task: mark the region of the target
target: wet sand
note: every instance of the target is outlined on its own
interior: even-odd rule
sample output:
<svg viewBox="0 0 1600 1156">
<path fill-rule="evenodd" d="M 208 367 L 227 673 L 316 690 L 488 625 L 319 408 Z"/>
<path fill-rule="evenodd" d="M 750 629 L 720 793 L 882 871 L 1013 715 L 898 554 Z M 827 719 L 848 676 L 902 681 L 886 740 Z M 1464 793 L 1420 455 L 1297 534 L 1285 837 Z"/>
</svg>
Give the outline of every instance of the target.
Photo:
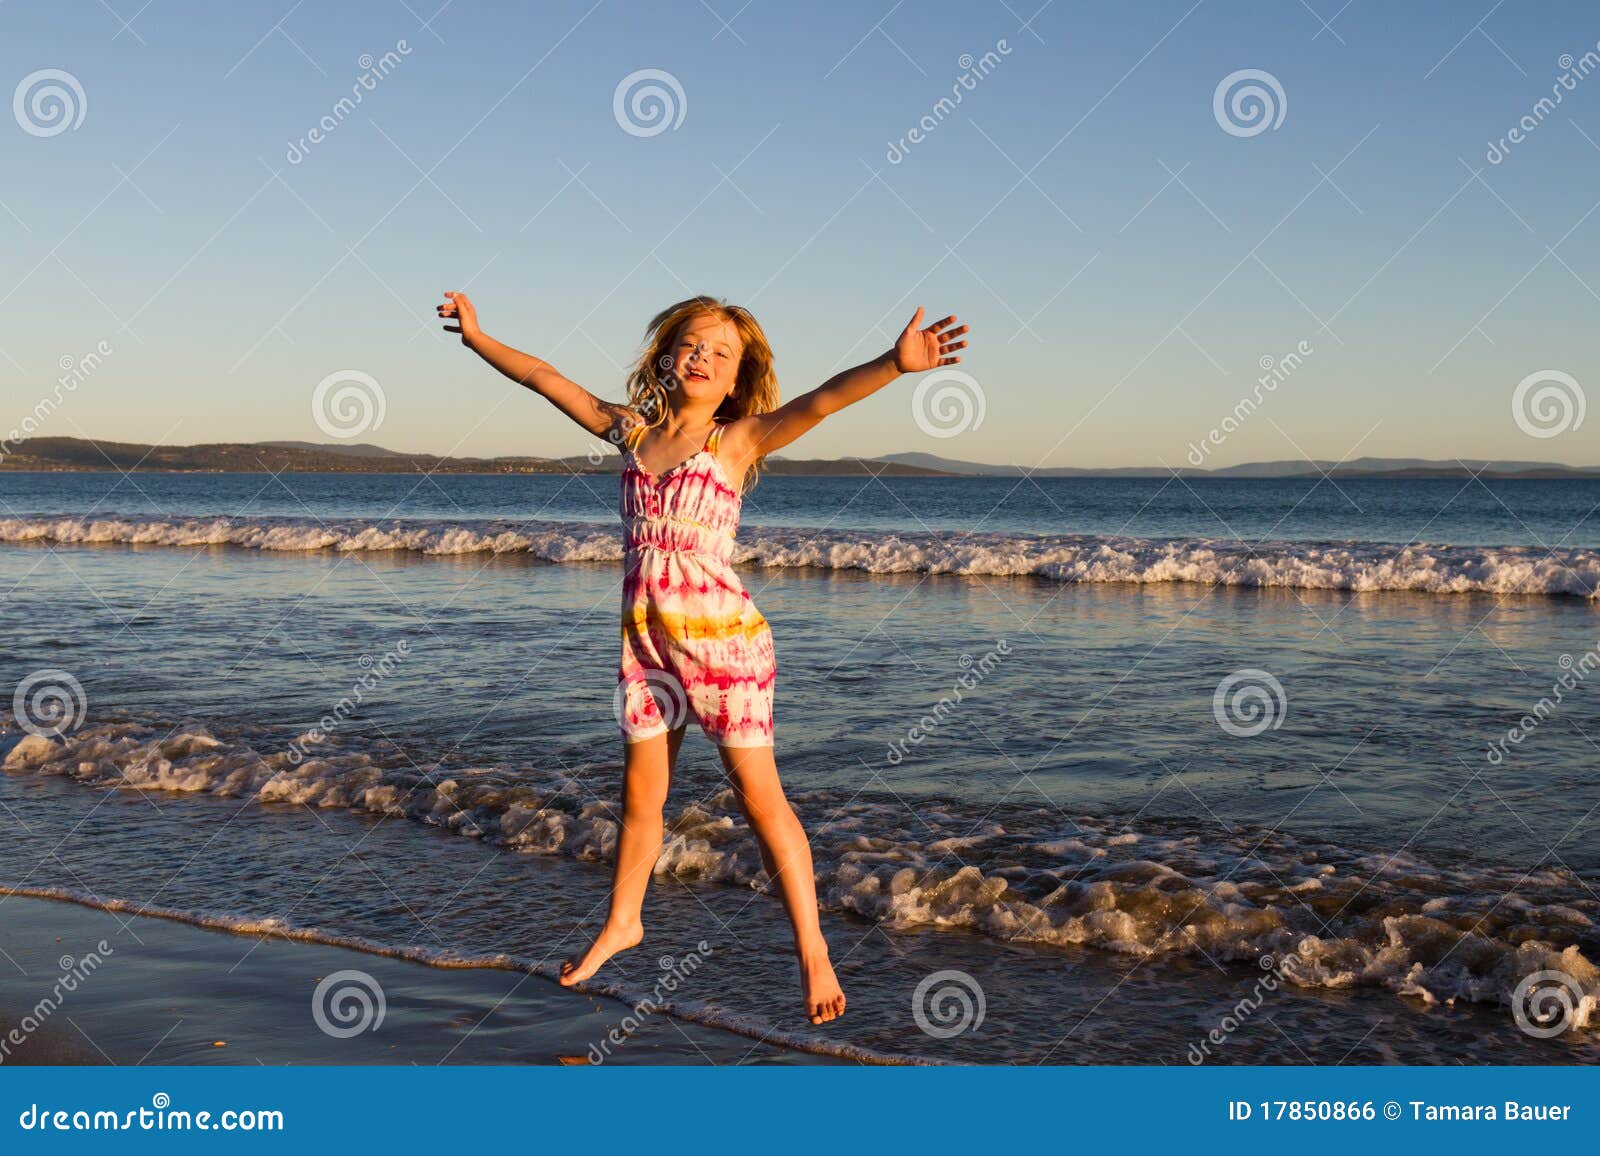
<svg viewBox="0 0 1600 1156">
<path fill-rule="evenodd" d="M 7 1064 L 581 1064 L 633 1010 L 614 1000 L 566 991 L 548 979 L 509 971 L 440 969 L 333 947 L 221 933 L 160 919 L 121 916 L 72 904 L 12 896 L 0 902 L 0 1062 Z M 807 1064 L 827 1061 L 659 1015 L 647 1015 L 623 1044 L 600 1056 L 606 1064 Z M 385 1003 L 382 1023 L 341 1038 L 326 1033 L 312 1012 L 319 982 L 344 970 L 363 971 L 381 987 Z M 33 1015 L 63 976 L 64 956 L 79 973 L 102 940 L 110 948 L 54 1009 Z M 361 1005 L 353 999 L 343 1003 L 352 1018 L 342 1023 L 334 1012 L 323 1017 L 337 1031 L 360 1022 Z M 26 1037 L 20 1045 L 6 1038 L 14 1028 Z"/>
</svg>

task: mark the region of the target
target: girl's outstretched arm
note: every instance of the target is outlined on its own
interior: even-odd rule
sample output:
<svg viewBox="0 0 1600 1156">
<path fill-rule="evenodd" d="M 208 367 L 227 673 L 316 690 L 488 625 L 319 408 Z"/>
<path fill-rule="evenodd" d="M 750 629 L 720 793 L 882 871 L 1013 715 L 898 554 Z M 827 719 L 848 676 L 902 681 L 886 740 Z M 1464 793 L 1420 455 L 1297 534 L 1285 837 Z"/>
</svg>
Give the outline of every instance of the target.
<svg viewBox="0 0 1600 1156">
<path fill-rule="evenodd" d="M 595 436 L 606 437 L 618 428 L 627 408 L 600 399 L 562 374 L 547 362 L 509 346 L 483 333 L 479 326 L 475 308 L 464 293 L 446 292 L 445 302 L 437 307 L 439 317 L 456 322 L 444 327 L 447 332 L 460 333 L 463 343 L 501 373 L 550 401 L 564 414 Z"/>
<path fill-rule="evenodd" d="M 917 373 L 960 362 L 956 353 L 968 344 L 960 338 L 970 331 L 967 325 L 956 327 L 956 316 L 950 315 L 923 327 L 924 310 L 920 305 L 891 350 L 868 362 L 839 373 L 815 389 L 769 413 L 753 415 L 731 423 L 723 437 L 723 445 L 740 468 L 791 443 L 832 414 L 879 391 L 904 373 Z"/>
</svg>

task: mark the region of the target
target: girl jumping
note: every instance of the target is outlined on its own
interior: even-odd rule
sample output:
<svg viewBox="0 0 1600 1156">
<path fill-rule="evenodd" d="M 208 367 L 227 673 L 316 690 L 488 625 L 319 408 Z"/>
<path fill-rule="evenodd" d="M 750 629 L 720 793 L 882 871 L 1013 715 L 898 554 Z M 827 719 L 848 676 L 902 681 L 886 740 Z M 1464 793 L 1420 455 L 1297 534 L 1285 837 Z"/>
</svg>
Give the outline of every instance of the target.
<svg viewBox="0 0 1600 1156">
<path fill-rule="evenodd" d="M 799 438 L 827 417 L 891 384 L 898 376 L 958 363 L 968 328 L 949 316 L 925 326 L 920 306 L 890 350 L 780 407 L 773 353 L 761 328 L 748 311 L 702 295 L 673 305 L 650 321 L 644 349 L 628 379 L 626 404 L 602 401 L 543 361 L 485 335 L 466 294 L 450 292 L 437 312 L 466 345 L 501 373 L 545 398 L 584 429 L 622 449 L 621 508 L 625 537 L 618 708 L 625 743 L 621 824 L 608 918 L 588 949 L 562 963 L 561 984 L 585 981 L 611 956 L 642 941 L 642 903 L 663 843 L 663 807 L 690 712 L 717 749 L 743 812 L 757 837 L 767 875 L 777 884 L 793 931 L 808 1019 L 817 1025 L 842 1015 L 846 1004 L 821 931 L 808 838 L 784 795 L 774 760 L 772 710 L 775 670 L 772 635 L 730 565 L 743 494 L 753 483 L 766 456 Z"/>
</svg>

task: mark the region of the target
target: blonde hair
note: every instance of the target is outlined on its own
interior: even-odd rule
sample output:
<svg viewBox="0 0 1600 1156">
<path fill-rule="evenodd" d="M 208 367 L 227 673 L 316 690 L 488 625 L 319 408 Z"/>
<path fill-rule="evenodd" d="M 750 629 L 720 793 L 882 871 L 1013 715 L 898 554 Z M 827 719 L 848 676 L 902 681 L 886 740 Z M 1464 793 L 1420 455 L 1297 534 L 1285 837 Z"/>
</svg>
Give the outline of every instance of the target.
<svg viewBox="0 0 1600 1156">
<path fill-rule="evenodd" d="M 671 370 L 675 359 L 673 349 L 683 325 L 697 317 L 708 316 L 732 325 L 743 343 L 734 387 L 713 416 L 720 423 L 774 410 L 779 406 L 779 389 L 772 350 L 759 323 L 747 309 L 704 294 L 681 301 L 659 312 L 648 325 L 643 348 L 627 379 L 627 401 L 649 428 L 660 425 L 666 419 L 668 392 L 678 385 Z M 755 486 L 765 455 L 752 462 L 740 488 L 744 493 Z"/>
</svg>

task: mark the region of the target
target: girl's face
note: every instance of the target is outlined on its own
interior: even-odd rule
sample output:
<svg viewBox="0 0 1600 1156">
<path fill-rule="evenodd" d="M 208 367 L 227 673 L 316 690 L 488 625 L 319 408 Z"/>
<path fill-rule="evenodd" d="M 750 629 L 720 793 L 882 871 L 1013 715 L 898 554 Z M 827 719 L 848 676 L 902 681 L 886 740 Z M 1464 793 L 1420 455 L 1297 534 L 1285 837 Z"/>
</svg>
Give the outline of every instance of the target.
<svg viewBox="0 0 1600 1156">
<path fill-rule="evenodd" d="M 737 330 L 732 323 L 708 314 L 689 319 L 683 324 L 669 353 L 672 357 L 672 372 L 685 398 L 691 400 L 720 400 L 732 393 L 736 385 L 742 346 Z"/>
</svg>

